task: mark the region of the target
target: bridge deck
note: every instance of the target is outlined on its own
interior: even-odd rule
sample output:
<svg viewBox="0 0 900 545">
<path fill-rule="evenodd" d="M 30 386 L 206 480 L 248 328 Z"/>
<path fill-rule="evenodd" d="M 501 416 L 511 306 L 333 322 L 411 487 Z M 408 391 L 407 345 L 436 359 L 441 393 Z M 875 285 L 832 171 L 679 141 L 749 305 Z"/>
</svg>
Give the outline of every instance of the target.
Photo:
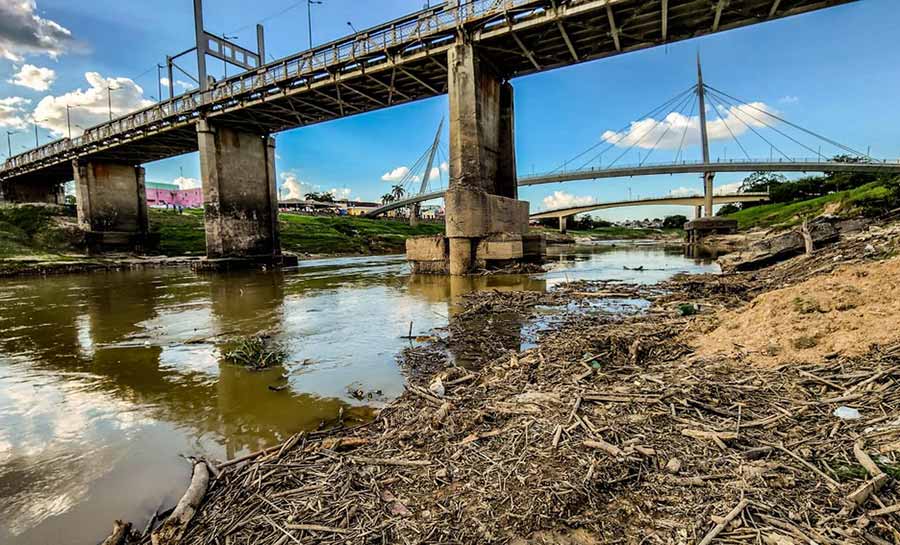
<svg viewBox="0 0 900 545">
<path fill-rule="evenodd" d="M 202 114 L 218 122 L 261 132 L 276 132 L 444 94 L 447 86 L 446 52 L 462 28 L 489 59 L 509 78 L 663 44 L 851 2 L 855 0 L 748 0 L 718 3 L 720 9 L 711 9 L 711 0 L 471 0 L 454 9 L 439 5 L 226 79 L 206 92 L 195 91 L 87 130 L 80 138 L 60 140 L 7 160 L 0 172 L 0 180 L 27 181 L 29 175 L 60 182 L 71 179 L 70 159 L 88 157 L 143 164 L 197 150 L 194 123 Z"/>
</svg>

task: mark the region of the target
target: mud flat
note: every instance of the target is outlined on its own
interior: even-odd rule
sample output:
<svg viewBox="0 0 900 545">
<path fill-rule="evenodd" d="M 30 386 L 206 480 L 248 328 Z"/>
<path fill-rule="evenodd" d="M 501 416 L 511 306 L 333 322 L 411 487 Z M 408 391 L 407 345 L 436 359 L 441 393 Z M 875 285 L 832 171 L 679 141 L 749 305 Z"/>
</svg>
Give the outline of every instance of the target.
<svg viewBox="0 0 900 545">
<path fill-rule="evenodd" d="M 403 354 L 409 378 L 408 391 L 365 426 L 296 435 L 283 444 L 230 462 L 207 461 L 212 476 L 198 511 L 181 530 L 181 543 L 513 543 L 517 544 L 668 543 L 745 543 L 786 544 L 893 543 L 900 539 L 900 492 L 894 478 L 900 475 L 900 337 L 894 293 L 900 283 L 900 229 L 895 225 L 868 228 L 820 250 L 748 273 L 683 276 L 659 286 L 641 286 L 612 282 L 572 282 L 547 292 L 485 292 L 468 295 L 464 309 L 437 338 Z M 531 349 L 513 351 L 491 328 L 498 317 L 512 313 L 536 317 L 549 308 L 559 311 Z M 455 366 L 446 349 L 451 344 L 470 346 L 473 356 L 466 366 Z M 608 312 L 610 303 L 649 300 L 649 308 L 639 313 Z M 817 344 L 793 342 L 801 330 L 816 332 Z M 129 542 L 151 542 L 149 530 Z"/>
</svg>

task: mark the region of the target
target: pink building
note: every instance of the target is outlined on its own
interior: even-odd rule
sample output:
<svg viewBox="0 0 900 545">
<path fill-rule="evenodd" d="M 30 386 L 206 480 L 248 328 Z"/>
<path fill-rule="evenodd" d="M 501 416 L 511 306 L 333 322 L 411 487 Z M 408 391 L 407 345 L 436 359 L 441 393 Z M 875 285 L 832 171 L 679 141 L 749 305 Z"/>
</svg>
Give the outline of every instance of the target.
<svg viewBox="0 0 900 545">
<path fill-rule="evenodd" d="M 148 206 L 153 207 L 164 208 L 176 206 L 180 206 L 184 208 L 203 208 L 203 197 L 202 188 L 186 189 L 182 189 L 175 184 L 151 182 L 146 182 L 146 194 Z"/>
</svg>

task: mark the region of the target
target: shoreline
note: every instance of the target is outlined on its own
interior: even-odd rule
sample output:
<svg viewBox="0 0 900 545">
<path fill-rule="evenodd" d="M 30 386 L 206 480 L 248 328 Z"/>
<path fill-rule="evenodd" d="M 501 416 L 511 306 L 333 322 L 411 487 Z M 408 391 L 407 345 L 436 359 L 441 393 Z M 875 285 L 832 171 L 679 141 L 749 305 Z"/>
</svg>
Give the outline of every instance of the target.
<svg viewBox="0 0 900 545">
<path fill-rule="evenodd" d="M 900 470 L 892 452 L 900 437 L 900 389 L 893 377 L 900 376 L 900 338 L 857 354 L 828 354 L 817 360 L 772 366 L 737 346 L 715 357 L 699 352 L 695 343 L 723 323 L 729 313 L 750 312 L 760 297 L 857 267 L 866 270 L 897 263 L 898 228 L 851 239 L 750 273 L 681 276 L 660 285 L 642 287 L 609 282 L 576 281 L 547 292 L 488 292 L 466 296 L 463 312 L 453 317 L 448 336 L 405 352 L 402 360 L 409 382 L 406 392 L 363 427 L 299 435 L 257 454 L 222 463 L 206 462 L 214 476 L 197 515 L 182 530 L 181 543 L 198 544 L 217 539 L 284 544 L 296 539 L 318 543 L 375 542 L 560 544 L 640 543 L 650 534 L 665 543 L 709 542 L 715 537 L 763 539 L 767 543 L 886 543 L 891 534 L 890 505 L 899 500 L 890 488 L 875 491 Z M 524 316 L 546 306 L 564 309 L 562 319 L 538 337 L 534 347 L 519 351 L 490 330 L 491 317 L 513 312 Z M 598 311 L 598 302 L 636 297 L 652 301 L 648 311 L 630 316 Z M 477 346 L 483 356 L 467 369 L 448 365 L 446 343 Z M 845 404 L 858 408 L 864 417 L 845 421 L 831 413 Z M 878 251 L 860 253 L 863 244 Z M 797 324 L 807 316 L 801 308 Z"/>
</svg>

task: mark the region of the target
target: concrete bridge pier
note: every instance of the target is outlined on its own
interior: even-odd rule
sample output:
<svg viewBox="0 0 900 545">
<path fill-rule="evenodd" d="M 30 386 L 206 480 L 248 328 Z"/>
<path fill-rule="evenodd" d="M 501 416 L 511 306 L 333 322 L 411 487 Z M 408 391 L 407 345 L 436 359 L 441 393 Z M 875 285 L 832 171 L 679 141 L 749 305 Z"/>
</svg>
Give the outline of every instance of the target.
<svg viewBox="0 0 900 545">
<path fill-rule="evenodd" d="M 562 235 L 567 233 L 567 217 L 565 216 L 560 216 L 559 219 L 559 231 Z"/>
<path fill-rule="evenodd" d="M 29 180 L 22 183 L 7 182 L 0 184 L 0 202 L 21 203 L 37 203 L 64 204 L 65 197 L 63 184 L 41 180 Z"/>
<path fill-rule="evenodd" d="M 447 273 L 454 275 L 468 275 L 479 269 L 506 264 L 541 255 L 545 246 L 541 237 L 528 235 L 529 204 L 517 199 L 517 181 L 515 159 L 514 92 L 512 85 L 496 72 L 490 64 L 482 59 L 472 44 L 463 42 L 455 45 L 448 51 L 450 126 L 450 185 L 445 195 L 446 237 L 420 237 L 407 241 L 407 257 L 412 263 L 414 272 Z"/>
<path fill-rule="evenodd" d="M 86 234 L 86 242 L 91 251 L 114 247 L 136 248 L 143 245 L 149 232 L 149 225 L 145 184 L 145 172 L 143 167 L 132 164 L 90 159 L 85 161 L 73 161 L 77 208 L 78 225 Z"/>
<path fill-rule="evenodd" d="M 280 250 L 275 165 L 275 141 L 271 136 L 243 131 L 201 119 L 197 125 L 201 177 L 204 199 L 207 258 L 199 268 L 213 270 L 221 270 L 256 264 L 273 265 L 283 264 Z"/>
</svg>

